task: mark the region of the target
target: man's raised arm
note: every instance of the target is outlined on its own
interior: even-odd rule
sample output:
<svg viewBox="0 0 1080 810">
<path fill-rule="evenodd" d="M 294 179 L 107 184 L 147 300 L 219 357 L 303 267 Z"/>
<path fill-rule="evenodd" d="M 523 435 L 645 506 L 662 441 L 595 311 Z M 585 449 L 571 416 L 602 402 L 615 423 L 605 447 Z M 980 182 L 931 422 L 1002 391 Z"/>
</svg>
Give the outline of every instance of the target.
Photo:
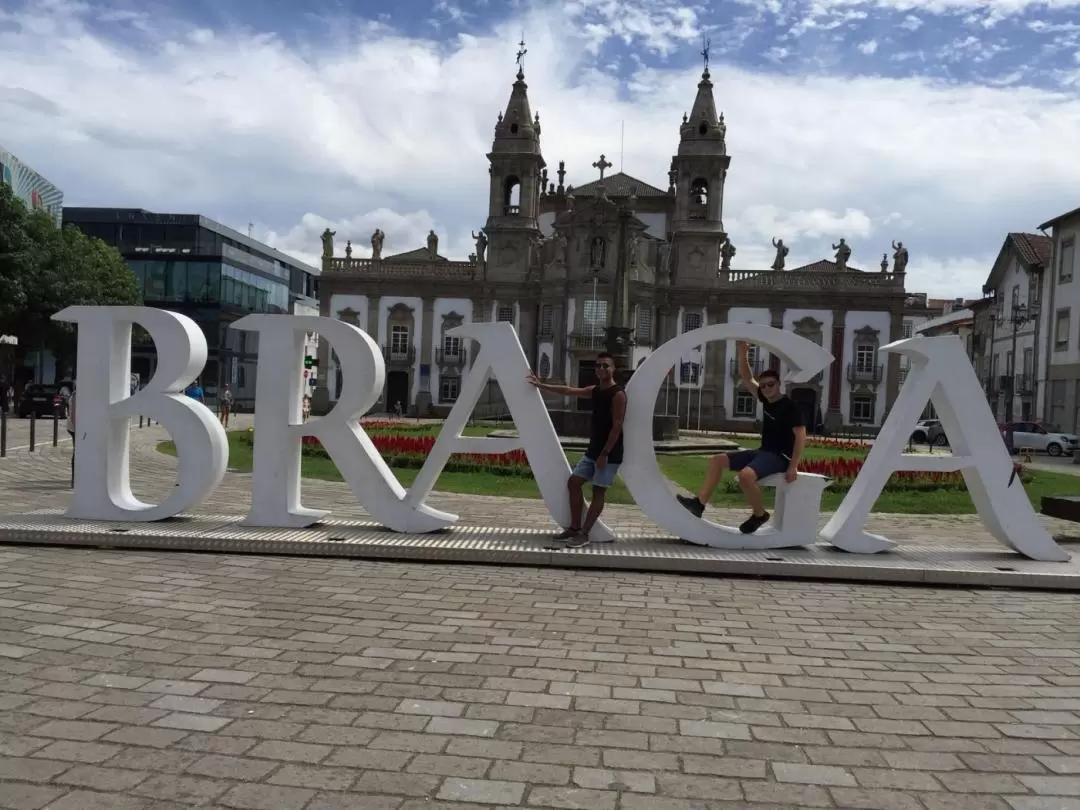
<svg viewBox="0 0 1080 810">
<path fill-rule="evenodd" d="M 531 373 L 526 379 L 531 384 L 535 387 L 541 390 L 565 396 L 571 396 L 581 398 L 590 398 L 595 386 L 581 387 L 574 387 L 543 382 L 536 375 Z"/>
<path fill-rule="evenodd" d="M 759 386 L 749 362 L 749 348 L 747 343 L 739 340 L 736 344 L 736 348 L 738 359 L 738 369 L 740 380 L 755 397 L 758 394 Z"/>
</svg>

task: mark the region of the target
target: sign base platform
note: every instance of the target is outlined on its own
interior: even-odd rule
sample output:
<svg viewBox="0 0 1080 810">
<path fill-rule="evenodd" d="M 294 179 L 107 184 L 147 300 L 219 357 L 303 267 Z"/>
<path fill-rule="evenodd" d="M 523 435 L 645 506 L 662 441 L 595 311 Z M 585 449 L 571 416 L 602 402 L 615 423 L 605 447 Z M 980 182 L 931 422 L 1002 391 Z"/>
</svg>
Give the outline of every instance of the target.
<svg viewBox="0 0 1080 810">
<path fill-rule="evenodd" d="M 1038 562 L 1004 549 L 922 545 L 908 540 L 887 553 L 872 555 L 850 554 L 823 543 L 800 549 L 757 551 L 728 551 L 692 545 L 668 536 L 625 535 L 611 544 L 593 544 L 581 549 L 552 549 L 556 544 L 546 531 L 461 525 L 440 533 L 421 535 L 395 533 L 375 523 L 332 518 L 306 529 L 247 528 L 238 516 L 182 516 L 152 523 L 82 521 L 68 518 L 59 510 L 44 510 L 22 515 L 0 516 L 0 543 L 233 554 L 316 556 L 422 562 L 515 565 L 701 575 L 740 576 L 867 583 L 1034 589 L 1080 592 L 1080 553 L 1065 563 Z"/>
</svg>

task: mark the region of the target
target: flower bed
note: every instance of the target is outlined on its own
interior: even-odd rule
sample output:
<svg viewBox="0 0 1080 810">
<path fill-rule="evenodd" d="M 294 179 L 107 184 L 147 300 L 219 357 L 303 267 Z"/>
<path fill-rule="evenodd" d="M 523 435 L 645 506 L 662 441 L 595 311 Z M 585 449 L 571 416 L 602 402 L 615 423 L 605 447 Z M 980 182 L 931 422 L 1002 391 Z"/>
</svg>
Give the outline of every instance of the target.
<svg viewBox="0 0 1080 810">
<path fill-rule="evenodd" d="M 437 437 L 430 432 L 422 433 L 416 430 L 402 431 L 400 422 L 362 422 L 372 442 L 391 468 L 420 469 L 436 443 Z M 533 477 L 524 450 L 498 454 L 453 454 L 445 468 L 446 472 L 485 473 L 503 476 Z M 899 471 L 890 476 L 885 488 L 887 492 L 951 491 L 964 492 L 966 488 L 962 474 L 909 471 Z M 861 458 L 838 457 L 822 459 L 803 459 L 799 466 L 800 471 L 825 476 L 831 480 L 830 490 L 843 493 L 848 490 L 861 470 L 864 462 Z M 303 442 L 303 455 L 328 459 L 328 453 L 315 437 L 304 437 Z M 839 440 L 820 439 L 822 446 L 838 450 L 869 449 L 867 445 Z M 1032 478 L 1022 465 L 1015 464 L 1014 468 L 1022 483 L 1028 483 Z M 727 476 L 724 485 L 727 492 L 738 492 L 738 485 L 733 476 Z M 254 443 L 254 433 L 250 430 L 241 436 L 241 440 L 249 444 Z"/>
</svg>

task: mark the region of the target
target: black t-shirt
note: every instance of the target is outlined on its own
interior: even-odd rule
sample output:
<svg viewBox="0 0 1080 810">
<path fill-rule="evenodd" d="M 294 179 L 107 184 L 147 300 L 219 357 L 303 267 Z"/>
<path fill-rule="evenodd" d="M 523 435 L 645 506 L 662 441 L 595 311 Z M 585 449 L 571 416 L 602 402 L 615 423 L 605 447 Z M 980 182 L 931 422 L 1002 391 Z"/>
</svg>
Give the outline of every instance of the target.
<svg viewBox="0 0 1080 810">
<path fill-rule="evenodd" d="M 763 404 L 763 417 L 761 450 L 777 454 L 790 460 L 794 447 L 794 428 L 805 425 L 800 408 L 785 394 L 775 402 L 770 403 L 759 390 L 758 397 Z"/>
<path fill-rule="evenodd" d="M 602 388 L 598 385 L 593 388 L 591 399 L 592 409 L 591 431 L 589 444 L 585 456 L 590 459 L 596 460 L 603 450 L 614 425 L 613 412 L 613 404 L 616 393 L 623 390 L 623 386 L 614 384 L 606 388 Z M 608 457 L 608 461 L 613 464 L 620 464 L 623 459 L 623 437 L 621 432 Z"/>
</svg>

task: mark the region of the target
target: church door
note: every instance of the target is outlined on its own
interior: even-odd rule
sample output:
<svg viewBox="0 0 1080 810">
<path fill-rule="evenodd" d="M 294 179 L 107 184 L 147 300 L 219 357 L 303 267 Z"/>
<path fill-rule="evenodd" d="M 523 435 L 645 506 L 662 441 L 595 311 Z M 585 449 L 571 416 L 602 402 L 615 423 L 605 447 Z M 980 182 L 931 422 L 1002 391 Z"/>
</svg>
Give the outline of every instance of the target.
<svg viewBox="0 0 1080 810">
<path fill-rule="evenodd" d="M 399 370 L 392 370 L 387 373 L 387 389 L 386 411 L 392 414 L 396 412 L 397 403 L 401 403 L 402 413 L 408 413 L 410 404 L 409 394 L 410 390 L 408 372 Z"/>
</svg>

